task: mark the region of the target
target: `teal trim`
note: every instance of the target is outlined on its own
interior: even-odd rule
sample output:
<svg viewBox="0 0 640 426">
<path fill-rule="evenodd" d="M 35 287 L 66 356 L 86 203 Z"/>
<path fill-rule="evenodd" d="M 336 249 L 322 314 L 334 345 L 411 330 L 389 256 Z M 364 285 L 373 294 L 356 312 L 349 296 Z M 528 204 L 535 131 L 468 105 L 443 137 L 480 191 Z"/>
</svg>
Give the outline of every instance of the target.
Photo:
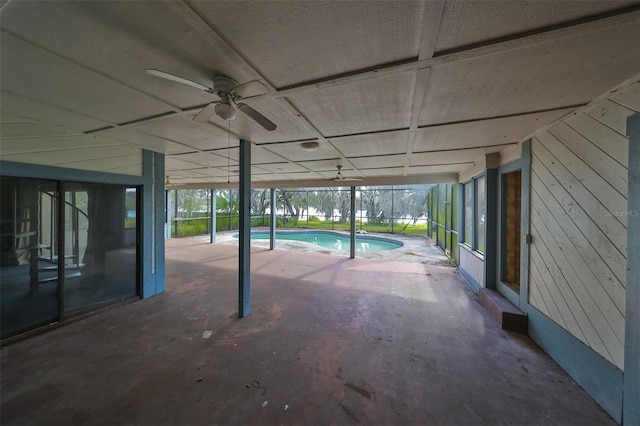
<svg viewBox="0 0 640 426">
<path fill-rule="evenodd" d="M 464 225 L 465 227 L 464 218 L 464 211 L 465 207 L 464 202 L 464 196 L 465 188 L 464 184 L 459 184 L 458 193 L 458 210 L 457 212 L 458 218 L 457 222 L 458 226 L 457 232 L 458 238 L 458 242 L 461 243 L 460 239 L 464 240 Z M 459 257 L 458 262 L 459 264 Z"/>
<path fill-rule="evenodd" d="M 60 180 L 57 184 L 58 197 L 57 208 L 57 229 L 58 235 L 65 236 L 66 234 L 65 211 L 66 207 L 64 202 L 60 201 L 65 199 L 66 186 L 64 181 Z M 61 322 L 65 320 L 65 268 L 63 267 L 58 267 L 57 270 L 58 284 L 57 288 L 58 310 L 58 321 Z M 57 251 L 59 258 L 65 259 L 65 238 L 57 237 Z"/>
<path fill-rule="evenodd" d="M 270 246 L 270 250 L 274 250 L 276 246 L 276 239 L 277 211 L 276 192 L 276 188 L 271 188 L 270 191 Z"/>
<path fill-rule="evenodd" d="M 528 306 L 528 326 L 529 334 L 576 382 L 618 422 L 621 422 L 622 408 L 623 373 L 556 323 L 532 306 Z"/>
<path fill-rule="evenodd" d="M 350 210 L 351 208 L 350 217 L 350 258 L 355 258 L 356 252 L 356 199 L 356 187 L 351 185 L 350 190 Z"/>
<path fill-rule="evenodd" d="M 69 168 L 21 163 L 0 160 L 0 174 L 8 176 L 27 178 L 33 178 L 55 180 L 74 181 L 92 183 L 97 183 L 127 185 L 135 186 L 144 184 L 144 176 L 138 176 L 74 169 Z"/>
<path fill-rule="evenodd" d="M 519 308 L 519 304 L 520 296 L 517 292 L 508 286 L 500 280 L 496 282 L 496 290 L 501 294 L 511 303 L 515 306 Z"/>
<path fill-rule="evenodd" d="M 211 214 L 210 243 L 214 243 L 216 241 L 217 227 L 217 189 L 210 189 L 210 202 Z"/>
<path fill-rule="evenodd" d="M 166 240 L 172 238 L 171 231 L 173 212 L 173 204 L 174 206 L 172 192 L 170 189 L 165 192 L 165 204 L 166 208 L 165 227 L 165 234 L 164 236 Z"/>
<path fill-rule="evenodd" d="M 497 229 L 497 254 L 496 259 L 497 263 L 496 270 L 497 278 L 496 285 L 496 289 L 504 295 L 502 291 L 506 286 L 501 286 L 503 280 L 506 274 L 506 259 L 505 238 L 506 232 L 507 210 L 505 206 L 505 202 L 507 197 L 507 179 L 506 174 L 513 171 L 505 172 L 501 167 L 498 171 L 498 182 L 499 186 L 498 190 L 499 194 L 497 210 L 499 217 Z M 518 303 L 514 304 L 518 307 Z"/>
<path fill-rule="evenodd" d="M 240 319 L 250 314 L 250 245 L 251 223 L 250 209 L 251 199 L 251 142 L 240 139 L 239 154 L 240 160 L 239 193 L 238 191 L 239 205 L 239 280 L 238 284 L 239 288 L 239 310 L 238 315 Z"/>
<path fill-rule="evenodd" d="M 521 236 L 530 235 L 530 196 L 531 164 L 531 139 L 522 143 L 521 174 Z M 520 303 L 519 308 L 526 314 L 528 310 L 529 280 L 529 244 L 521 239 L 521 246 L 520 285 Z"/>
<path fill-rule="evenodd" d="M 466 234 L 464 242 L 470 245 L 474 251 L 477 249 L 477 197 L 477 177 L 474 177 L 470 182 L 472 189 L 472 201 L 471 206 L 472 214 L 471 212 L 472 228 L 472 233 L 470 241 L 468 239 Z M 485 181 L 486 184 L 486 178 Z"/>
<path fill-rule="evenodd" d="M 155 213 L 154 230 L 153 253 L 155 257 L 154 261 L 155 267 L 153 273 L 153 278 L 155 282 L 155 295 L 165 292 L 165 244 L 164 233 L 165 211 L 164 185 L 165 175 L 165 158 L 164 154 L 158 153 L 153 153 L 153 160 L 154 174 L 152 183 L 154 192 L 154 196 L 153 200 L 154 204 L 152 211 Z"/>
<path fill-rule="evenodd" d="M 488 288 L 495 288 L 498 277 L 496 269 L 497 265 L 498 239 L 498 216 L 499 212 L 498 207 L 498 191 L 499 187 L 498 182 L 498 168 L 494 169 L 487 169 L 485 176 L 485 250 L 484 254 L 485 260 L 485 286 Z"/>
<path fill-rule="evenodd" d="M 639 262 L 640 254 L 640 203 L 640 113 L 636 113 L 627 119 L 627 132 L 629 139 L 628 197 L 627 226 L 627 272 L 626 295 L 625 334 L 624 392 L 623 409 L 623 425 L 640 425 L 640 266 Z"/>
<path fill-rule="evenodd" d="M 140 254 L 141 268 L 141 274 L 140 278 L 142 298 L 147 298 L 155 295 L 155 283 L 152 279 L 153 274 L 152 265 L 152 259 L 153 251 L 152 247 L 153 239 L 153 220 L 151 212 L 153 211 L 153 191 L 152 184 L 153 162 L 153 152 L 149 151 L 143 151 L 143 174 L 145 181 L 142 187 L 142 214 L 140 218 L 141 236 Z"/>
<path fill-rule="evenodd" d="M 142 187 L 142 211 L 140 228 L 142 232 L 140 249 L 141 271 L 140 281 L 141 285 L 141 298 L 147 298 L 162 293 L 165 289 L 164 227 L 165 218 L 164 209 L 164 154 L 155 153 L 144 149 L 143 154 L 143 169 L 144 183 Z"/>
</svg>

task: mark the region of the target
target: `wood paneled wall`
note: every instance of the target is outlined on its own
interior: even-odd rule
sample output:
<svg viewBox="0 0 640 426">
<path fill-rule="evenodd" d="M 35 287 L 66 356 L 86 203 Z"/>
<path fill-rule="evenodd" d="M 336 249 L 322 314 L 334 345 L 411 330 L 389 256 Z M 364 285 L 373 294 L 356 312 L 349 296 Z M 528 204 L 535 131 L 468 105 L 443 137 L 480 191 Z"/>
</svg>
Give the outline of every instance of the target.
<svg viewBox="0 0 640 426">
<path fill-rule="evenodd" d="M 622 370 L 624 362 L 624 324 L 626 272 L 628 164 L 628 140 L 625 135 L 627 117 L 640 109 L 638 92 L 640 85 L 636 83 L 535 135 L 532 139 L 531 188 L 531 225 L 532 243 L 530 251 L 529 303 L 535 307 L 603 357 Z"/>
</svg>

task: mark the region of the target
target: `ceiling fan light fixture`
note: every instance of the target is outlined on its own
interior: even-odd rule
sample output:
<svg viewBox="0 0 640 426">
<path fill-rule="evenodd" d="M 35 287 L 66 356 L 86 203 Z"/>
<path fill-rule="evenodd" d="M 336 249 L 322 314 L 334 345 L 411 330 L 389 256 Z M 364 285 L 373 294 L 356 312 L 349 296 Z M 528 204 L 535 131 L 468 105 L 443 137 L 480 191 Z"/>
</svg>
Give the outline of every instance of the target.
<svg viewBox="0 0 640 426">
<path fill-rule="evenodd" d="M 228 102 L 220 102 L 215 107 L 215 112 L 218 116 L 224 120 L 231 120 L 235 119 L 237 110 L 234 105 Z"/>
<path fill-rule="evenodd" d="M 310 142 L 305 142 L 301 143 L 301 147 L 305 150 L 311 152 L 315 151 L 318 149 L 319 145 L 319 143 L 315 141 L 308 141 Z"/>
</svg>

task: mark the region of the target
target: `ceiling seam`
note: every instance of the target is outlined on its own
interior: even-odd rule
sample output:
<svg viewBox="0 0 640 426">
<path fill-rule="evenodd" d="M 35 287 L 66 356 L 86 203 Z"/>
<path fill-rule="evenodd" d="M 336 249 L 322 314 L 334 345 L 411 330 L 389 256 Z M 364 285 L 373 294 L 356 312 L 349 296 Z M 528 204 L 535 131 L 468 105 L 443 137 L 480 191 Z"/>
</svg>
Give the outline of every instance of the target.
<svg viewBox="0 0 640 426">
<path fill-rule="evenodd" d="M 280 98 L 278 100 L 283 109 L 291 114 L 297 116 L 299 122 L 311 133 L 316 135 L 319 141 L 330 145 L 341 156 L 341 160 L 342 164 L 349 163 L 353 168 L 353 166 L 339 149 L 336 148 L 330 140 L 323 135 L 320 131 L 303 113 L 299 111 L 291 101 L 286 98 Z"/>
<path fill-rule="evenodd" d="M 509 118 L 520 117 L 530 115 L 559 111 L 580 108 L 588 104 L 586 103 L 575 104 L 567 106 L 563 106 L 533 111 L 510 114 L 472 119 L 441 123 L 419 126 L 417 130 L 427 129 L 440 127 L 461 124 L 473 123 L 494 120 Z"/>
<path fill-rule="evenodd" d="M 393 64 L 363 71 L 356 71 L 345 77 L 335 76 L 324 79 L 306 83 L 303 85 L 277 90 L 270 85 L 274 93 L 252 97 L 249 101 L 263 99 L 273 99 L 284 98 L 289 95 L 310 90 L 319 90 L 318 84 L 331 86 L 330 82 L 338 82 L 344 84 L 367 77 L 374 78 L 392 73 L 413 71 L 431 66 L 478 58 L 479 57 L 542 43 L 549 43 L 555 40 L 588 33 L 640 19 L 640 12 L 636 8 L 631 11 L 584 23 L 584 22 L 526 36 L 522 36 L 504 40 L 488 45 L 466 49 L 447 54 L 443 54 L 427 59 Z M 182 110 L 163 101 L 159 101 L 175 109 L 176 114 L 184 114 L 201 107 L 186 108 Z M 195 16 L 206 25 L 212 33 L 218 35 L 196 14 Z M 98 74 L 117 83 L 118 81 L 107 76 Z M 71 61 L 75 64 L 93 72 L 91 69 Z M 151 95 L 141 92 L 137 92 L 154 99 Z M 45 48 L 37 46 L 49 53 L 54 54 Z M 191 7 L 185 4 L 190 11 L 195 14 Z M 137 90 L 123 84 L 119 82 L 131 90 Z M 70 60 L 61 56 L 57 55 L 63 59 Z M 256 70 L 252 69 L 259 76 Z"/>
<path fill-rule="evenodd" d="M 431 68 L 424 68 L 426 69 L 416 70 L 414 80 L 412 102 L 410 109 L 411 113 L 409 123 L 409 130 L 407 140 L 405 163 L 403 174 L 405 176 L 409 173 L 409 169 L 411 158 L 411 154 L 415 145 L 416 134 L 416 130 L 419 124 L 419 120 L 421 115 L 428 88 L 428 83 L 431 72 Z"/>
<path fill-rule="evenodd" d="M 532 30 L 513 34 L 503 37 L 486 40 L 480 43 L 476 43 L 436 52 L 435 57 L 443 56 L 460 52 L 497 44 L 506 41 L 514 41 L 519 39 L 530 38 L 544 34 L 555 33 L 559 34 L 554 40 L 562 38 L 571 37 L 570 32 L 563 30 L 568 30 L 572 28 L 579 27 L 585 28 L 585 33 L 598 30 L 598 28 L 592 28 L 594 24 L 608 20 L 612 22 L 618 21 L 618 17 L 640 11 L 640 6 L 635 5 L 600 14 L 589 16 L 575 20 L 544 27 L 540 27 Z M 568 33 L 563 37 L 559 37 L 566 32 Z"/>
<path fill-rule="evenodd" d="M 115 123 L 112 123 L 107 120 L 99 119 L 95 117 L 84 114 L 81 112 L 74 111 L 67 108 L 55 105 L 50 104 L 50 103 L 35 99 L 19 94 L 13 92 L 4 88 L 0 92 L 1 92 L 33 102 L 41 104 L 49 107 L 68 112 L 90 119 L 106 123 L 111 126 L 115 125 Z M 82 133 L 86 133 L 85 131 L 77 129 L 71 129 L 56 124 L 37 121 L 28 117 L 19 116 L 35 123 L 40 123 L 45 125 L 58 127 L 69 130 L 75 130 Z"/>
<path fill-rule="evenodd" d="M 433 57 L 437 46 L 438 36 L 440 32 L 440 27 L 444 13 L 445 6 L 445 1 L 431 1 L 422 3 L 423 7 L 422 18 L 420 27 L 422 30 L 419 38 L 420 42 L 418 57 L 418 60 L 421 60 Z"/>
<path fill-rule="evenodd" d="M 272 83 L 267 80 L 260 72 L 258 72 L 256 67 L 245 58 L 226 40 L 216 31 L 212 25 L 208 22 L 191 6 L 190 2 L 182 0 L 183 1 L 173 1 L 167 2 L 169 7 L 183 18 L 192 26 L 196 24 L 206 27 L 205 32 L 198 32 L 201 36 L 208 39 L 212 37 L 214 40 L 208 40 L 218 47 L 224 47 L 226 55 L 231 55 L 230 59 L 245 69 L 257 79 L 265 83 L 270 91 L 276 91 Z"/>
<path fill-rule="evenodd" d="M 558 40 L 579 36 L 613 27 L 618 27 L 625 24 L 640 20 L 640 11 L 637 7 L 624 13 L 587 22 L 583 22 L 526 36 L 516 35 L 490 44 L 468 48 L 450 53 L 440 53 L 431 58 L 423 59 L 413 59 L 406 61 L 400 61 L 389 64 L 376 66 L 343 74 L 331 76 L 322 79 L 311 81 L 298 85 L 285 87 L 272 94 L 267 94 L 254 97 L 253 99 L 266 99 L 274 97 L 283 97 L 310 90 L 316 90 L 327 87 L 354 82 L 365 78 L 383 76 L 388 74 L 408 72 L 423 68 L 469 60 L 544 43 L 552 43 Z"/>
<path fill-rule="evenodd" d="M 428 151 L 417 151 L 413 154 L 424 154 L 426 153 L 430 154 L 437 153 L 444 153 L 462 151 L 491 148 L 504 146 L 505 147 L 512 145 L 516 145 L 520 142 L 509 142 L 492 145 L 484 145 L 465 148 L 444 149 Z"/>
</svg>

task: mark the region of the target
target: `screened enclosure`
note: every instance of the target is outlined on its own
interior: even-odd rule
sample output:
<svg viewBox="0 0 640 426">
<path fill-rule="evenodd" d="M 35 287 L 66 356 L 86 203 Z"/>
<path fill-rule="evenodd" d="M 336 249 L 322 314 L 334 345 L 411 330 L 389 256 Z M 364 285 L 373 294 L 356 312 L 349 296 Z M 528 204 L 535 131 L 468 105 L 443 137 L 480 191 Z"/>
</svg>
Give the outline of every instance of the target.
<svg viewBox="0 0 640 426">
<path fill-rule="evenodd" d="M 409 185 L 402 186 L 356 187 L 356 209 L 355 213 L 356 229 L 362 231 L 427 236 L 427 223 L 428 195 L 431 185 Z M 277 229 L 316 229 L 349 231 L 351 216 L 350 188 L 346 187 L 336 188 L 290 188 L 276 190 L 276 205 Z M 223 190 L 174 190 L 168 200 L 171 213 L 171 236 L 178 237 L 211 233 L 212 201 L 215 205 L 216 231 L 238 230 L 238 196 L 236 190 Z M 271 189 L 256 189 L 251 192 L 251 227 L 269 226 L 271 211 Z"/>
</svg>

